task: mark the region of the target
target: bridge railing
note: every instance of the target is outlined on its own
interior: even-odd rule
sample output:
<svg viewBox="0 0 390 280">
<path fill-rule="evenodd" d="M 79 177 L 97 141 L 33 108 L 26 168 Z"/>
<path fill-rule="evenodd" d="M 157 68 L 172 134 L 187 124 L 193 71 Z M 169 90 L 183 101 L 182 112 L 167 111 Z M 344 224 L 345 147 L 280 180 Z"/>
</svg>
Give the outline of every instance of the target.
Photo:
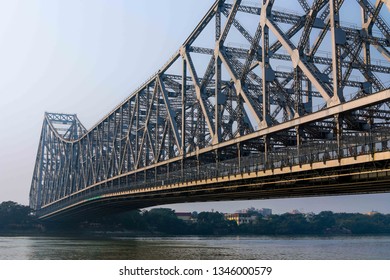
<svg viewBox="0 0 390 280">
<path fill-rule="evenodd" d="M 354 137 L 343 142 L 339 147 L 335 140 L 321 143 L 300 146 L 300 148 L 284 148 L 279 149 L 275 148 L 266 155 L 262 153 L 245 157 L 231 159 L 215 163 L 206 164 L 196 167 L 179 170 L 167 173 L 159 174 L 153 178 L 145 179 L 139 176 L 140 180 L 124 183 L 119 180 L 107 182 L 74 195 L 65 198 L 58 202 L 39 210 L 39 215 L 41 216 L 49 213 L 78 203 L 82 203 L 99 199 L 104 195 L 125 192 L 131 190 L 146 190 L 161 186 L 172 186 L 188 182 L 208 180 L 224 177 L 235 176 L 245 173 L 262 171 L 296 166 L 305 164 L 309 164 L 350 157 L 356 157 L 359 155 L 372 154 L 390 150 L 390 135 L 385 133 L 368 136 Z"/>
</svg>

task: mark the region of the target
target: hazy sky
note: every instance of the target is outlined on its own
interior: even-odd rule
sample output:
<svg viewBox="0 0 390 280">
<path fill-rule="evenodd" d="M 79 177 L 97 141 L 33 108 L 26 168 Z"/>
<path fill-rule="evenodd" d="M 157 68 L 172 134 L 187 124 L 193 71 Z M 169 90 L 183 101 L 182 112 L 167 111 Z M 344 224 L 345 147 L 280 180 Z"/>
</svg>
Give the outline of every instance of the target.
<svg viewBox="0 0 390 280">
<path fill-rule="evenodd" d="M 12 200 L 24 204 L 28 204 L 28 197 L 44 112 L 75 113 L 88 129 L 130 94 L 135 89 L 164 64 L 185 40 L 215 0 L 151 0 L 147 1 L 115 0 L 0 0 L 0 201 Z M 355 212 L 367 212 L 373 210 L 390 213 L 390 194 L 297 199 L 186 204 L 171 206 L 179 211 L 206 210 L 231 211 L 252 206 L 272 208 L 276 213 L 284 212 L 294 209 L 317 212 L 324 210 Z M 283 1 L 290 4 L 296 5 L 296 1 Z"/>
</svg>

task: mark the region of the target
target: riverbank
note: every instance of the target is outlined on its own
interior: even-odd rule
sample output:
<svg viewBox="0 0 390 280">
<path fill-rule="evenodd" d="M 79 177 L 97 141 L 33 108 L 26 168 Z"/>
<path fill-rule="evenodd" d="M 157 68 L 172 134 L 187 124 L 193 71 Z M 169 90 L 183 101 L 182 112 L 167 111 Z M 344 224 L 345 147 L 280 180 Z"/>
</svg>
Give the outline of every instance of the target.
<svg viewBox="0 0 390 280">
<path fill-rule="evenodd" d="M 288 235 L 299 236 L 306 235 L 310 236 L 335 235 L 377 235 L 390 234 L 390 214 L 373 213 L 369 215 L 357 213 L 334 213 L 330 211 L 324 211 L 317 214 L 311 213 L 287 213 L 279 215 L 270 215 L 264 216 L 257 213 L 248 214 L 249 218 L 242 222 L 230 219 L 224 213 L 216 212 L 193 212 L 185 221 L 171 209 L 165 208 L 156 208 L 149 210 L 127 212 L 114 215 L 100 216 L 95 218 L 83 219 L 65 221 L 51 222 L 41 221 L 31 214 L 31 210 L 26 206 L 22 206 L 12 202 L 0 203 L 0 234 L 54 234 L 63 233 L 80 235 L 94 233 L 105 234 L 122 233 L 134 236 L 140 235 L 145 236 L 189 236 L 193 235 L 206 236 L 220 236 L 249 235 L 280 236 Z"/>
</svg>

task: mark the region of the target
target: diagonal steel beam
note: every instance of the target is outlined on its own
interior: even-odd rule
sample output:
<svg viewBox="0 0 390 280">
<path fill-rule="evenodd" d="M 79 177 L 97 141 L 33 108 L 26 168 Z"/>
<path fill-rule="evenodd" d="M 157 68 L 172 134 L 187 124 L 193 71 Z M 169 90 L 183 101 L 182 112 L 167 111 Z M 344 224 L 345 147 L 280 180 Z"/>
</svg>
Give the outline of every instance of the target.
<svg viewBox="0 0 390 280">
<path fill-rule="evenodd" d="M 231 65 L 230 64 L 221 50 L 219 52 L 219 56 L 222 62 L 225 66 L 231 78 L 235 84 L 237 94 L 239 94 L 244 100 L 250 110 L 252 114 L 252 116 L 256 122 L 256 123 L 259 128 L 262 124 L 262 121 L 260 117 L 260 115 L 255 108 L 255 106 L 253 102 L 248 96 L 245 92 L 240 81 L 232 69 Z"/>
<path fill-rule="evenodd" d="M 290 129 L 310 123 L 323 120 L 335 115 L 345 113 L 369 106 L 373 106 L 390 100 L 390 89 L 389 89 L 369 95 L 350 101 L 307 115 L 282 123 L 269 127 L 261 129 L 252 133 L 245 135 L 241 136 L 239 140 L 241 142 L 243 142 L 262 137 Z M 214 146 L 201 149 L 197 152 L 198 154 L 202 153 L 206 153 L 214 149 L 219 149 L 233 145 L 237 145 L 238 139 L 233 139 L 218 144 Z M 194 153 L 192 153 L 187 156 L 194 156 Z"/>
<path fill-rule="evenodd" d="M 288 39 L 286 37 L 273 21 L 269 19 L 266 19 L 266 24 L 278 39 L 290 55 L 293 61 L 294 67 L 299 67 L 317 89 L 328 104 L 331 99 L 331 95 L 326 89 L 323 85 L 320 78 L 317 73 L 314 73 L 309 67 L 308 63 L 300 58 L 299 51 L 295 47 L 293 43 Z"/>
<path fill-rule="evenodd" d="M 363 23 L 363 28 L 368 28 L 366 29 L 371 30 L 374 24 L 378 17 L 382 7 L 384 3 L 382 0 L 376 0 L 376 1 L 373 13 L 372 14 L 364 24 Z"/>
<path fill-rule="evenodd" d="M 165 141 L 168 129 L 168 122 L 165 122 L 164 130 L 163 131 L 161 135 L 162 136 L 161 140 L 161 144 L 158 149 L 157 152 L 156 158 L 156 162 L 159 162 L 160 157 L 163 149 L 163 145 Z M 169 150 L 169 147 L 168 148 Z"/>
<path fill-rule="evenodd" d="M 252 62 L 255 56 L 261 49 L 259 45 L 259 42 L 262 35 L 262 26 L 260 22 L 259 24 L 254 37 L 251 43 L 250 49 L 242 71 L 240 79 L 242 83 L 245 81 L 247 75 L 251 68 Z"/>
<path fill-rule="evenodd" d="M 305 12 L 306 13 L 308 13 L 310 11 L 310 7 L 306 0 L 298 0 L 299 3 Z"/>
<path fill-rule="evenodd" d="M 168 114 L 168 118 L 172 128 L 177 147 L 180 149 L 178 150 L 182 149 L 181 142 L 181 138 L 178 130 L 178 126 L 175 119 L 176 113 L 172 110 L 170 102 L 168 98 L 168 95 L 166 91 L 165 86 L 159 75 L 158 77 L 157 77 L 160 88 L 166 108 Z"/>
<path fill-rule="evenodd" d="M 305 48 L 307 43 L 309 39 L 310 34 L 313 27 L 313 25 L 317 17 L 318 12 L 322 9 L 326 2 L 325 0 L 316 0 L 313 4 L 313 8 L 310 10 L 306 11 L 307 15 L 303 31 L 300 40 L 298 44 L 298 48 L 301 52 Z"/>
<path fill-rule="evenodd" d="M 152 151 L 154 162 L 155 164 L 157 161 L 157 151 L 158 143 L 155 141 L 154 140 L 151 134 L 152 134 L 150 130 L 149 125 L 147 125 L 145 130 L 150 147 Z M 145 160 L 148 160 L 147 155 L 145 155 Z M 147 165 L 147 162 L 145 162 L 145 165 Z M 146 144 L 147 146 L 147 143 Z"/>
<path fill-rule="evenodd" d="M 202 82 L 200 86 L 202 93 L 205 88 L 206 88 L 212 77 L 215 73 L 215 57 L 213 54 L 210 59 L 209 63 L 207 67 L 204 75 L 203 78 Z"/>
<path fill-rule="evenodd" d="M 235 17 L 238 11 L 238 9 L 242 1 L 243 0 L 236 0 L 233 5 L 232 9 L 228 17 L 227 22 L 226 22 L 220 37 L 219 40 L 219 44 L 221 47 L 225 41 L 229 32 L 231 27 L 235 20 Z"/>
<path fill-rule="evenodd" d="M 193 63 L 190 54 L 186 51 L 184 51 L 185 60 L 186 60 L 188 68 L 189 68 L 192 79 L 195 86 L 195 88 L 197 99 L 200 105 L 210 134 L 213 139 L 214 137 L 214 130 L 213 126 L 211 122 L 211 118 L 209 117 L 209 113 L 206 107 L 203 99 L 201 90 L 199 84 L 199 80 Z"/>
<path fill-rule="evenodd" d="M 153 101 L 155 98 L 157 94 L 158 89 L 158 85 L 156 81 L 154 86 L 153 93 L 151 99 L 151 101 L 149 105 L 148 111 L 144 125 L 143 130 L 143 134 L 142 138 L 141 143 L 139 146 L 140 149 L 139 149 L 137 157 L 136 168 L 140 167 L 139 166 L 141 157 L 143 152 L 144 152 L 142 148 L 145 143 L 146 136 L 150 135 L 149 134 L 149 127 L 148 129 L 149 121 L 151 116 L 152 108 L 154 104 Z M 146 159 L 146 154 L 145 157 Z"/>
<path fill-rule="evenodd" d="M 216 1 L 194 30 L 183 44 L 185 46 L 191 46 L 192 44 L 198 37 L 215 15 L 216 12 L 219 6 L 223 4 L 226 0 L 216 0 Z"/>
<path fill-rule="evenodd" d="M 299 21 L 287 31 L 285 35 L 286 37 L 286 38 L 290 39 L 301 30 L 304 25 L 305 21 L 306 20 L 302 20 L 300 21 Z M 271 46 L 270 47 L 270 53 L 271 55 L 277 52 L 282 46 L 282 44 L 278 41 L 277 41 Z"/>
<path fill-rule="evenodd" d="M 246 29 L 241 25 L 239 21 L 234 18 L 233 18 L 232 22 L 233 24 L 240 33 L 246 38 L 248 42 L 250 42 L 252 41 L 252 37 Z M 229 11 L 227 9 L 223 9 L 222 12 L 225 16 L 229 18 Z"/>
<path fill-rule="evenodd" d="M 376 9 L 372 6 L 370 2 L 366 0 L 356 0 L 360 5 L 363 8 L 367 10 L 371 17 L 375 18 L 375 19 L 374 23 L 387 39 L 390 40 L 390 30 L 389 25 L 388 27 L 386 23 L 379 15 L 375 15 L 376 11 Z"/>
<path fill-rule="evenodd" d="M 317 37 L 309 53 L 309 56 L 314 56 L 317 51 L 319 47 L 322 43 L 327 33 L 330 28 L 331 20 L 329 17 L 328 19 L 325 23 L 325 25 L 320 33 Z M 320 17 L 323 20 L 325 20 L 328 16 L 330 12 L 330 4 L 327 4 L 325 11 L 324 11 Z M 343 5 L 344 1 L 345 0 L 338 0 L 338 3 L 335 8 L 334 12 L 338 12 L 338 9 Z M 329 0 L 331 1 L 333 0 Z"/>
</svg>

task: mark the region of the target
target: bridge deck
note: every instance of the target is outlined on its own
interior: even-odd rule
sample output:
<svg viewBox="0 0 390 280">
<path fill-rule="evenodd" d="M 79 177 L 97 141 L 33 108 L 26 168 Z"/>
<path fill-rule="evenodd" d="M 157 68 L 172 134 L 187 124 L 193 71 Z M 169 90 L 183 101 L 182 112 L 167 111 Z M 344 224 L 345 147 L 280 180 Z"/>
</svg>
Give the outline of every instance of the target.
<svg viewBox="0 0 390 280">
<path fill-rule="evenodd" d="M 162 204 L 224 200 L 281 198 L 366 193 L 390 192 L 390 150 L 369 152 L 368 148 L 363 155 L 364 145 L 357 147 L 350 147 L 344 151 L 345 157 L 339 158 L 336 153 L 322 153 L 317 157 L 317 161 L 311 161 L 315 158 L 306 155 L 289 160 L 273 162 L 272 166 L 261 165 L 262 159 L 250 158 L 243 158 L 240 167 L 234 161 L 220 162 L 217 169 L 215 164 L 210 164 L 202 167 L 199 173 L 195 170 L 186 170 L 185 178 L 180 177 L 182 172 L 173 172 L 163 179 L 124 184 L 124 178 L 116 178 L 72 195 L 42 208 L 41 213 L 41 219 L 69 216 L 73 217 L 77 212 L 96 214 L 97 209 L 101 208 L 105 211 L 120 211 L 124 209 L 137 209 Z M 379 149 L 387 148 L 387 141 L 381 141 Z M 356 154 L 359 149 L 361 154 Z"/>
</svg>

